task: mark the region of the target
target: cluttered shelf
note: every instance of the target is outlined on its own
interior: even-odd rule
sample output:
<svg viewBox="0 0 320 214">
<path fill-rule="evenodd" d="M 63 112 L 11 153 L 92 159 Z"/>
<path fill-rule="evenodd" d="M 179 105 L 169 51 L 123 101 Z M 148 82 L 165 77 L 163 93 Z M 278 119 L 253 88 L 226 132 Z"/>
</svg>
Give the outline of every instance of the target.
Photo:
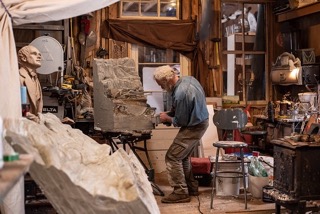
<svg viewBox="0 0 320 214">
<path fill-rule="evenodd" d="M 297 125 L 304 122 L 304 123 L 308 121 L 308 118 L 306 118 L 302 115 L 297 115 L 297 116 L 293 118 L 294 117 L 275 117 L 273 121 L 268 118 L 267 116 L 263 115 L 253 115 L 253 119 L 254 118 L 257 120 L 261 120 L 266 122 L 269 123 L 275 124 L 275 126 L 287 126 L 292 127 L 291 133 L 292 132 L 294 132 L 298 128 Z"/>
<path fill-rule="evenodd" d="M 5 162 L 3 167 L 0 171 L 0 199 L 3 200 L 6 195 L 13 186 L 14 186 L 21 176 L 23 176 L 28 170 L 33 161 L 33 156 L 31 155 L 23 154 L 25 155 L 20 155 L 18 160 L 11 161 L 9 162 Z"/>
<path fill-rule="evenodd" d="M 308 4 L 304 6 L 294 9 L 277 14 L 277 20 L 278 22 L 282 22 L 298 18 L 312 14 L 320 11 L 320 2 L 316 2 L 314 3 Z"/>
</svg>

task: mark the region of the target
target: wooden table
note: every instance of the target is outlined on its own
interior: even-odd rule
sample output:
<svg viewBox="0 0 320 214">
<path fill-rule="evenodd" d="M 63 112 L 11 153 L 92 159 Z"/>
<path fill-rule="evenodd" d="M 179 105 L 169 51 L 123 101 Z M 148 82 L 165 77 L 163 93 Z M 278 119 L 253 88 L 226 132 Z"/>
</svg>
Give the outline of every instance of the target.
<svg viewBox="0 0 320 214">
<path fill-rule="evenodd" d="M 10 162 L 5 162 L 3 167 L 0 171 L 0 200 L 2 201 L 11 188 L 16 184 L 20 177 L 24 176 L 24 175 L 28 170 L 34 159 L 32 155 L 27 154 L 24 154 L 20 155 L 19 160 L 17 160 Z"/>
</svg>

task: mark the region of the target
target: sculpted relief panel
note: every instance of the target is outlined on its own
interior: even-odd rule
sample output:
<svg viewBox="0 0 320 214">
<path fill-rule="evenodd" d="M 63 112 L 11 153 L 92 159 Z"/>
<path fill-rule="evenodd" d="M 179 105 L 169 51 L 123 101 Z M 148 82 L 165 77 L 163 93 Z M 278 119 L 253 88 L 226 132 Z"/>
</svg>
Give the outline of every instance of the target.
<svg viewBox="0 0 320 214">
<path fill-rule="evenodd" d="M 155 109 L 148 106 L 146 96 L 145 96 L 140 78 L 136 72 L 134 60 L 129 58 L 123 58 L 119 59 L 95 59 L 93 69 L 94 77 L 94 109 L 95 127 L 104 132 L 128 132 L 149 133 L 154 127 L 152 121 L 155 111 Z"/>
</svg>

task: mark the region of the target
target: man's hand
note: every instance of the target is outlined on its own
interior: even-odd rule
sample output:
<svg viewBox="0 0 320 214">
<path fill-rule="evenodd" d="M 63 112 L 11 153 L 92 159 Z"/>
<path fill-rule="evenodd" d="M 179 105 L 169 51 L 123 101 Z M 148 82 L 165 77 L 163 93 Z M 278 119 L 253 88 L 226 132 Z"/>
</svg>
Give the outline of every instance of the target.
<svg viewBox="0 0 320 214">
<path fill-rule="evenodd" d="M 159 116 L 160 120 L 160 122 L 161 122 L 166 125 L 169 126 L 171 126 L 172 122 L 172 118 L 165 112 L 161 112 Z"/>
</svg>

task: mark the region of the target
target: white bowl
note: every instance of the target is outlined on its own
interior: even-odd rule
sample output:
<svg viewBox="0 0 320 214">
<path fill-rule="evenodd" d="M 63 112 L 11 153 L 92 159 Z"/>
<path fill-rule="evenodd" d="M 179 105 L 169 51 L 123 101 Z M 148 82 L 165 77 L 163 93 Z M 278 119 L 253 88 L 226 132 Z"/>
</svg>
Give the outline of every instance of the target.
<svg viewBox="0 0 320 214">
<path fill-rule="evenodd" d="M 298 94 L 300 102 L 306 103 L 308 102 L 315 101 L 313 100 L 317 97 L 317 93 L 315 92 L 303 92 L 305 93 L 300 93 Z"/>
</svg>

